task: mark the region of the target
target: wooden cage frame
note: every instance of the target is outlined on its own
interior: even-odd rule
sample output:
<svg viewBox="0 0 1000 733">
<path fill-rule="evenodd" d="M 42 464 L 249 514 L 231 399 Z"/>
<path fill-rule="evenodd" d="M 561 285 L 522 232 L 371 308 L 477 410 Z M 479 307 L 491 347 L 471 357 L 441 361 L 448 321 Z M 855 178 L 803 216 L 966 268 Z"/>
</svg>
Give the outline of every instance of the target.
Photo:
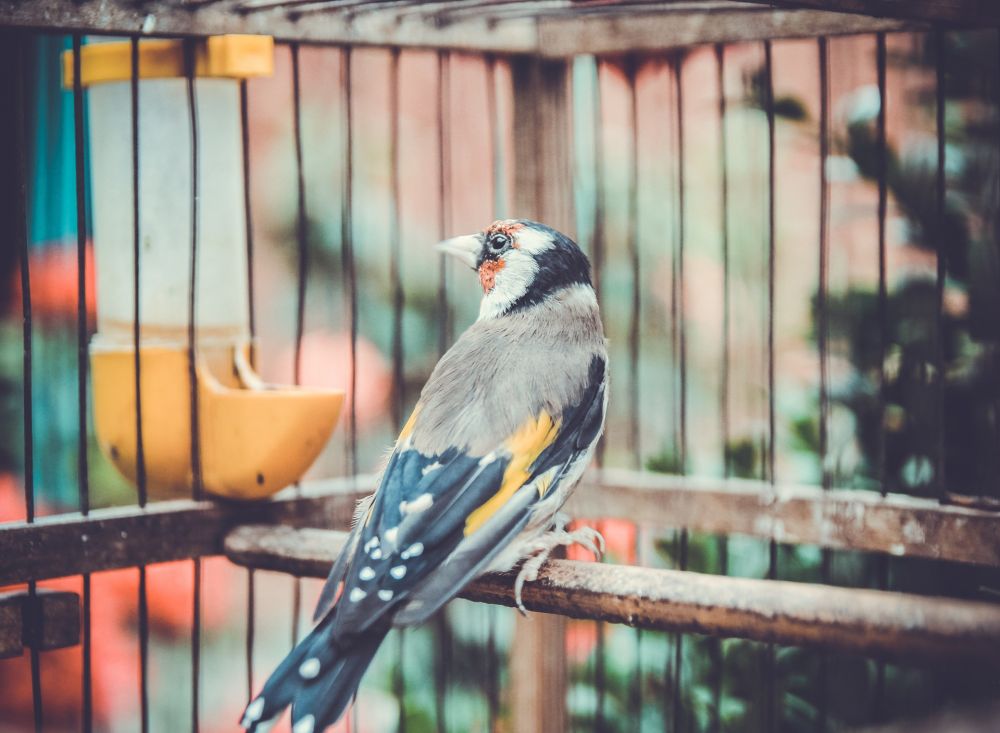
<svg viewBox="0 0 1000 733">
<path fill-rule="evenodd" d="M 699 44 L 784 39 L 1000 24 L 1000 8 L 972 0 L 862 0 L 599 2 L 453 0 L 420 4 L 409 0 L 375 3 L 352 0 L 85 0 L 0 0 L 0 34 L 33 31 L 189 38 L 222 33 L 268 33 L 283 42 L 429 48 L 502 55 L 510 60 L 515 93 L 515 210 L 561 227 L 571 225 L 570 158 L 563 132 L 567 127 L 568 59 L 578 54 L 612 55 L 651 52 Z M 627 623 L 640 627 L 847 650 L 881 658 L 928 659 L 951 655 L 1000 661 L 1000 605 L 781 581 L 708 576 L 688 571 L 621 568 L 556 559 L 524 593 L 527 608 L 565 616 Z M 37 580 L 219 554 L 245 566 L 322 577 L 339 549 L 356 500 L 372 488 L 373 477 L 359 476 L 347 480 L 318 483 L 259 505 L 238 505 L 199 500 L 160 502 L 148 506 L 96 510 L 0 525 L 0 585 L 27 582 L 30 590 L 0 596 L 0 657 L 76 644 L 81 640 L 80 599 L 73 594 L 35 592 Z M 815 486 L 784 486 L 765 481 L 709 480 L 626 471 L 592 471 L 574 497 L 569 511 L 579 518 L 640 517 L 658 525 L 720 534 L 741 533 L 775 541 L 1000 567 L 1000 516 L 991 505 L 954 495 L 944 502 L 869 491 L 841 491 Z M 526 626 L 518 642 L 537 651 L 514 660 L 522 671 L 565 676 L 556 651 L 562 642 L 559 615 Z M 517 730 L 563 730 L 562 700 L 526 695 L 517 706 Z M 491 603 L 512 605 L 513 577 L 491 576 L 472 583 L 463 597 Z"/>
</svg>

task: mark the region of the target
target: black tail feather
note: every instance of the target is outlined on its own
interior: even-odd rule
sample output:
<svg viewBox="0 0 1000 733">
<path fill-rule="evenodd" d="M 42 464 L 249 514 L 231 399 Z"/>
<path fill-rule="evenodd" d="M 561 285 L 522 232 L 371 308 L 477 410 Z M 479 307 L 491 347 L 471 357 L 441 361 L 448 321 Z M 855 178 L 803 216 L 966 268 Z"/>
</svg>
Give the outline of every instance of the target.
<svg viewBox="0 0 1000 733">
<path fill-rule="evenodd" d="M 319 733 L 341 716 L 355 693 L 363 676 L 387 632 L 389 627 L 368 629 L 362 636 L 346 641 L 337 642 L 333 640 L 331 619 L 329 616 L 290 652 L 268 679 L 261 691 L 247 706 L 240 724 L 250 733 L 262 733 L 291 704 L 294 733 Z"/>
</svg>

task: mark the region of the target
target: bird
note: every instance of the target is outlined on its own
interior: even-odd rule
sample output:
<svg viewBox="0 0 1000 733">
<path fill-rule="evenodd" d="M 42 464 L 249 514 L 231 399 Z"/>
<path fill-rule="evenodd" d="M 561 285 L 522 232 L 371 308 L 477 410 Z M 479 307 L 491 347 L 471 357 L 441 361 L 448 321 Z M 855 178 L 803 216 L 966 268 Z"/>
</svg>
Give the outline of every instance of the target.
<svg viewBox="0 0 1000 733">
<path fill-rule="evenodd" d="M 483 292 L 478 317 L 439 360 L 394 445 L 373 494 L 358 503 L 348 541 L 332 567 L 314 612 L 315 627 L 283 660 L 243 712 L 240 726 L 253 733 L 265 732 L 290 705 L 293 733 L 317 733 L 337 721 L 349 704 L 381 642 L 392 628 L 422 624 L 480 574 L 520 568 L 515 581 L 516 605 L 525 614 L 522 592 L 555 548 L 579 543 L 599 557 L 604 549 L 603 537 L 588 526 L 569 531 L 561 508 L 590 461 L 604 427 L 608 396 L 608 348 L 586 254 L 567 236 L 543 224 L 521 218 L 495 221 L 480 233 L 446 239 L 436 247 L 476 271 Z"/>
</svg>

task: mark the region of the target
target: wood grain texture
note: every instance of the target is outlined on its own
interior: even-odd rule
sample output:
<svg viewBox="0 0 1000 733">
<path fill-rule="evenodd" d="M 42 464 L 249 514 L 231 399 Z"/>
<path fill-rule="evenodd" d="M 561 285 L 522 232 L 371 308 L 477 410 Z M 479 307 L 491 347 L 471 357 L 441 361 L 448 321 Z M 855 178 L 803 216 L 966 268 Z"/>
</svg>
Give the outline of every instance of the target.
<svg viewBox="0 0 1000 733">
<path fill-rule="evenodd" d="M 566 506 L 569 515 L 586 518 L 619 518 L 659 527 L 682 528 L 723 535 L 744 534 L 791 544 L 808 544 L 835 549 L 847 549 L 1000 567 L 1000 513 L 970 507 L 943 505 L 934 500 L 894 494 L 883 497 L 875 491 L 824 489 L 818 486 L 787 484 L 772 485 L 760 481 L 687 477 L 619 470 L 589 472 Z"/>
<path fill-rule="evenodd" d="M 528 609 L 567 617 L 622 623 L 641 628 L 750 639 L 758 641 L 826 648 L 892 659 L 927 659 L 943 657 L 969 657 L 1000 664 L 1000 605 L 824 585 L 706 575 L 692 572 L 561 560 L 552 560 L 543 567 L 538 582 L 526 584 L 523 599 Z M 346 540 L 346 533 L 248 525 L 232 530 L 225 543 L 227 557 L 238 564 L 323 578 Z M 483 576 L 469 585 L 459 596 L 474 601 L 513 606 L 514 573 Z"/>
<path fill-rule="evenodd" d="M 743 534 L 784 542 L 950 561 L 1000 567 L 1000 513 L 893 494 L 883 498 L 876 491 L 824 490 L 817 486 L 779 485 L 773 490 L 764 482 L 685 477 L 629 471 L 589 471 L 566 507 L 571 516 L 588 519 L 619 518 L 661 528 L 683 528 L 720 535 Z M 42 518 L 34 523 L 0 523 L 0 585 L 221 553 L 227 529 L 241 524 L 264 523 L 339 529 L 348 527 L 356 500 L 374 489 L 373 476 L 360 476 L 352 481 L 315 482 L 304 486 L 301 498 L 290 492 L 260 504 L 177 501 L 153 503 L 143 512 L 134 507 L 94 510 L 87 519 L 76 513 Z"/>
<path fill-rule="evenodd" d="M 31 524 L 23 522 L 0 524 L 0 585 L 163 562 L 221 553 L 223 538 L 230 527 L 249 522 L 283 523 L 297 526 L 348 527 L 356 500 L 364 494 L 356 492 L 352 482 L 316 482 L 304 488 L 300 497 L 288 491 L 273 500 L 257 503 L 173 501 L 151 503 L 144 511 L 133 507 L 93 510 L 87 518 L 75 513 L 42 518 Z"/>
<path fill-rule="evenodd" d="M 180 3 L 161 0 L 139 3 L 128 0 L 0 0 L 0 25 L 39 30 L 119 35 L 198 36 L 228 33 L 269 34 L 280 40 L 312 43 L 437 48 L 466 51 L 558 57 L 589 53 L 612 54 L 654 51 L 702 43 L 731 42 L 896 30 L 913 26 L 904 21 L 808 9 L 799 10 L 777 9 L 726 0 L 687 0 L 683 2 L 569 2 L 565 0 L 538 2 L 428 2 L 360 3 L 347 8 L 342 5 L 258 3 L 256 8 L 246 0 Z"/>
<path fill-rule="evenodd" d="M 23 603 L 19 595 L 15 593 L 0 594 L 0 659 L 22 655 L 24 649 L 22 628 L 23 624 Z"/>
</svg>

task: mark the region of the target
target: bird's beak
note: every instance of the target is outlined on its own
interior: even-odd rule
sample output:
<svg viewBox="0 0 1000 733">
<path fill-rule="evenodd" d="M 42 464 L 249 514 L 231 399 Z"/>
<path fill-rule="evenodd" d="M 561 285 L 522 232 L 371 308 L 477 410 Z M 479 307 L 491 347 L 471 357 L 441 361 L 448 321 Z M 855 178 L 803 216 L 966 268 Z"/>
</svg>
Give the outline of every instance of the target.
<svg viewBox="0 0 1000 733">
<path fill-rule="evenodd" d="M 481 233 L 456 237 L 441 242 L 436 245 L 437 250 L 454 256 L 474 270 L 484 243 Z"/>
</svg>

